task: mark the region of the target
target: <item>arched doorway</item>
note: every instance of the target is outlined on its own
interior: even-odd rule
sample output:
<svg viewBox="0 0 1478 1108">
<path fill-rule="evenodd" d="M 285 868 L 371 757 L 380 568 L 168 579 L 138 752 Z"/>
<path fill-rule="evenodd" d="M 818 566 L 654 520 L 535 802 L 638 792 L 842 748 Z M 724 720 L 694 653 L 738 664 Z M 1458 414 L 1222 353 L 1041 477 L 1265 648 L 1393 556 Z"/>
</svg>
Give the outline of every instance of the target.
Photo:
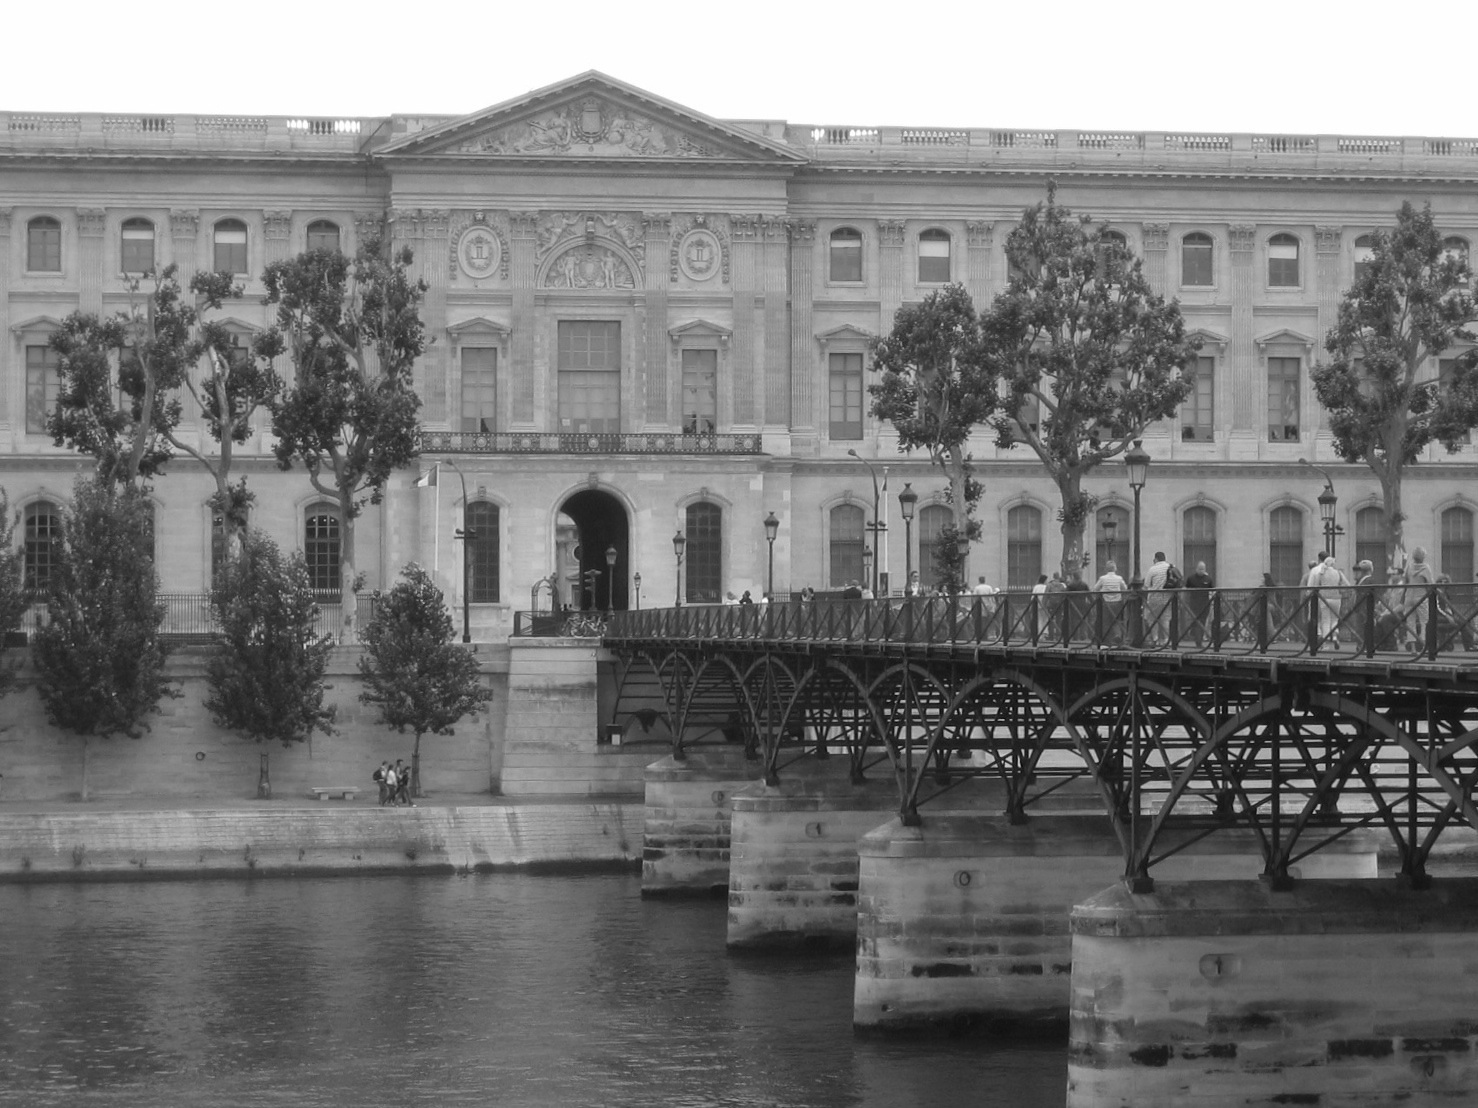
<svg viewBox="0 0 1478 1108">
<path fill-rule="evenodd" d="M 561 506 L 556 525 L 557 570 L 560 588 L 559 601 L 577 610 L 625 610 L 629 605 L 628 597 L 630 570 L 628 518 L 622 504 L 608 492 L 587 489 L 571 495 Z M 608 552 L 613 548 L 616 554 L 614 568 L 608 564 Z"/>
</svg>

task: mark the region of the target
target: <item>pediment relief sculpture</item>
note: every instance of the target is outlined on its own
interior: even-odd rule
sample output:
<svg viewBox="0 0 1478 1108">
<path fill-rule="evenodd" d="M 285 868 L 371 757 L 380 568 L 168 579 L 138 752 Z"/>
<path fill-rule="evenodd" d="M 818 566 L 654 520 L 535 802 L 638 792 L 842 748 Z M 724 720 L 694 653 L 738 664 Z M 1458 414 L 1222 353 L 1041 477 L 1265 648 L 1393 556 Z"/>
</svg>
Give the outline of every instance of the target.
<svg viewBox="0 0 1478 1108">
<path fill-rule="evenodd" d="M 645 266 L 645 240 L 639 216 L 628 213 L 596 213 L 558 211 L 540 213 L 536 237 L 536 258 L 541 259 L 569 242 L 583 238 L 587 245 L 593 245 L 597 237 L 606 237 L 616 240 L 635 257 L 638 265 Z"/>
<path fill-rule="evenodd" d="M 687 134 L 600 97 L 590 96 L 463 142 L 456 152 L 514 155 L 574 155 L 578 156 L 712 158 L 721 156 L 717 150 Z"/>
</svg>

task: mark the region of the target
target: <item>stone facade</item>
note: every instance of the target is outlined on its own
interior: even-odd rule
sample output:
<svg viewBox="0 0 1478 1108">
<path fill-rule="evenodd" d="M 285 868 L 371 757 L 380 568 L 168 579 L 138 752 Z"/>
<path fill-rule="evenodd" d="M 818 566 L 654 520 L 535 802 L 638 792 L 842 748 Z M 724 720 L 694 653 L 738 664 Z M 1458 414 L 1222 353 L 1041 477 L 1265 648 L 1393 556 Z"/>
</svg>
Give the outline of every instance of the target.
<svg viewBox="0 0 1478 1108">
<path fill-rule="evenodd" d="M 1145 549 L 1213 551 L 1219 584 L 1253 586 L 1270 567 L 1274 511 L 1291 506 L 1300 561 L 1322 546 L 1317 475 L 1299 461 L 1337 465 L 1308 378 L 1359 254 L 1358 237 L 1391 222 L 1402 200 L 1431 204 L 1445 233 L 1467 242 L 1478 236 L 1478 162 L 1473 141 L 1315 136 L 1132 134 L 807 126 L 767 120 L 720 121 L 592 72 L 467 116 L 358 119 L 0 114 L 0 480 L 16 507 L 65 503 L 79 461 L 36 427 L 46 402 L 45 337 L 69 312 L 123 309 L 139 250 L 184 272 L 240 263 L 246 295 L 222 312 L 244 334 L 269 323 L 259 278 L 265 264 L 329 239 L 348 251 L 380 228 L 415 252 L 432 344 L 417 369 L 427 453 L 359 521 L 356 544 L 369 588 L 384 586 L 410 559 L 431 565 L 453 604 L 461 600 L 463 490 L 497 521 L 482 534 L 471 616 L 477 638 L 501 638 L 551 574 L 565 602 L 621 607 L 644 603 L 713 599 L 729 590 L 776 591 L 837 585 L 860 568 L 859 514 L 872 516 L 873 481 L 848 451 L 888 470 L 883 499 L 890 522 L 879 563 L 899 586 L 907 561 L 918 565 L 927 508 L 943 502 L 945 481 L 865 412 L 867 341 L 946 278 L 961 281 L 982 303 L 1005 286 L 1005 235 L 1054 176 L 1062 201 L 1121 232 L 1159 291 L 1178 298 L 1203 347 L 1209 385 L 1196 413 L 1149 429 L 1144 444 L 1155 460 L 1142 511 Z M 1001 585 L 1057 563 L 1056 491 L 1030 455 L 972 442 L 987 487 L 970 571 Z M 1450 456 L 1434 448 L 1406 481 L 1407 542 L 1428 545 L 1441 569 L 1473 572 L 1473 445 Z M 196 465 L 179 459 L 156 485 L 162 579 L 167 592 L 201 593 L 210 578 L 210 486 Z M 264 421 L 239 463 L 259 497 L 254 522 L 289 547 L 302 544 L 306 514 L 319 502 L 302 471 L 277 471 Z M 1363 466 L 1336 469 L 1344 565 L 1379 491 Z M 1104 509 L 1129 506 L 1122 466 L 1108 464 L 1085 482 Z M 909 543 L 894 498 L 906 481 L 922 496 Z M 680 582 L 671 539 L 677 530 L 690 539 Z M 428 490 L 413 481 L 440 460 L 440 481 Z M 601 570 L 593 595 L 578 590 L 580 572 Z M 780 524 L 771 548 L 761 522 L 772 511 Z"/>
</svg>

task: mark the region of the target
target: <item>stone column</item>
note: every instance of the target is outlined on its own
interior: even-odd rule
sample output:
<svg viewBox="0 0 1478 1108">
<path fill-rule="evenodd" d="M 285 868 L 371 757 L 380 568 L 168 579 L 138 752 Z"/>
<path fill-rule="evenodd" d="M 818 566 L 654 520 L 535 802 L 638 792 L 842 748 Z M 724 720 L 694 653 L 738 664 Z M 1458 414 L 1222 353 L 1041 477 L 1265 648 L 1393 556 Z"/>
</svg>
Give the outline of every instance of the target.
<svg viewBox="0 0 1478 1108">
<path fill-rule="evenodd" d="M 1167 272 L 1167 254 L 1169 242 L 1169 223 L 1145 223 L 1143 228 L 1144 268 L 1147 279 L 1154 291 L 1163 295 L 1166 293 L 1168 283 Z"/>
<path fill-rule="evenodd" d="M 1232 278 L 1231 293 L 1231 331 L 1226 360 L 1227 364 L 1215 401 L 1219 409 L 1229 407 L 1232 414 L 1229 461 L 1257 459 L 1266 430 L 1266 380 L 1261 373 L 1254 342 L 1255 252 L 1255 225 L 1240 224 L 1229 227 Z"/>
<path fill-rule="evenodd" d="M 765 383 L 764 419 L 766 452 L 772 455 L 790 453 L 789 431 L 792 420 L 791 324 L 787 272 L 789 249 L 789 231 L 785 220 L 763 216 L 759 221 L 759 233 L 763 242 L 763 274 L 762 278 L 764 329 L 763 371 Z"/>
<path fill-rule="evenodd" d="M 633 375 L 644 388 L 641 426 L 630 425 L 631 431 L 670 429 L 680 424 L 680 377 L 674 383 L 669 372 L 670 351 L 669 288 L 672 280 L 668 263 L 672 234 L 672 213 L 647 212 L 642 218 L 645 243 L 645 274 L 644 315 L 646 331 L 642 372 Z"/>
<path fill-rule="evenodd" d="M 1301 403 L 1303 411 L 1313 413 L 1315 417 L 1311 457 L 1321 457 L 1318 439 L 1326 433 L 1327 424 L 1324 410 L 1318 402 L 1312 384 L 1312 369 L 1323 353 L 1323 339 L 1336 324 L 1342 292 L 1340 267 L 1342 242 L 1342 226 L 1315 226 L 1317 300 L 1318 310 L 1314 349 L 1307 360 L 1301 383 Z M 1322 456 L 1332 456 L 1328 450 Z"/>
<path fill-rule="evenodd" d="M 814 220 L 794 219 L 789 222 L 790 238 L 791 338 L 792 453 L 813 454 L 819 443 L 816 406 L 819 371 L 813 319 L 814 280 L 813 273 L 816 225 Z"/>
<path fill-rule="evenodd" d="M 878 220 L 880 251 L 880 317 L 877 328 L 878 334 L 887 334 L 891 329 L 894 315 L 902 304 L 904 281 L 903 267 L 904 263 L 905 224 L 903 220 Z"/>
<path fill-rule="evenodd" d="M 535 287 L 537 276 L 536 242 L 538 219 L 537 211 L 515 211 L 510 213 L 510 278 L 512 289 L 512 333 L 510 337 L 511 431 L 535 430 L 535 400 L 537 383 L 535 379 L 536 331 Z"/>
<path fill-rule="evenodd" d="M 966 252 L 964 272 L 964 283 L 978 311 L 986 308 L 993 293 L 992 267 L 993 225 L 987 221 L 967 221 L 966 226 Z"/>
<path fill-rule="evenodd" d="M 264 210 L 263 215 L 263 228 L 265 244 L 264 256 L 266 265 L 286 260 L 292 256 L 291 241 L 292 211 L 288 210 Z"/>
<path fill-rule="evenodd" d="M 422 417 L 427 425 L 447 425 L 450 417 L 449 378 L 451 370 L 446 330 L 448 321 L 447 297 L 449 282 L 448 259 L 450 210 L 437 208 L 423 211 L 422 241 L 415 258 L 418 273 L 428 284 L 423 307 L 426 335 L 431 341 L 421 359 L 423 390 L 420 394 L 423 402 Z"/>
<path fill-rule="evenodd" d="M 764 403 L 762 362 L 756 358 L 756 329 L 755 306 L 760 250 L 756 221 L 751 216 L 731 219 L 732 285 L 732 317 L 733 337 L 729 358 L 730 376 L 733 384 L 732 423 L 737 427 L 757 427 L 763 423 L 762 411 Z"/>
<path fill-rule="evenodd" d="M 77 212 L 79 288 L 79 307 L 81 311 L 101 315 L 105 252 L 106 210 L 99 208 L 79 208 Z"/>
</svg>

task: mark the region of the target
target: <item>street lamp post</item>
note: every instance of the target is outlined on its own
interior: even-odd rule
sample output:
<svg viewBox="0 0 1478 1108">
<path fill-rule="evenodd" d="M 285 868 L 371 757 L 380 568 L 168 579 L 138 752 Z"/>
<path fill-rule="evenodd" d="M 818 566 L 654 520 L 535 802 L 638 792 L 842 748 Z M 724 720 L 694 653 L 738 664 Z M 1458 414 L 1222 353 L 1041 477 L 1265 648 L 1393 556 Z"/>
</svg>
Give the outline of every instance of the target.
<svg viewBox="0 0 1478 1108">
<path fill-rule="evenodd" d="M 458 475 L 461 486 L 464 527 L 454 530 L 454 539 L 461 539 L 463 543 L 463 578 L 462 587 L 463 631 L 462 642 L 471 643 L 470 628 L 470 569 L 471 561 L 470 542 L 477 538 L 477 529 L 466 525 L 469 506 L 465 477 L 454 461 L 448 459 L 447 463 Z"/>
<path fill-rule="evenodd" d="M 1325 486 L 1317 498 L 1325 539 L 1325 551 L 1331 556 L 1336 555 L 1337 536 L 1344 534 L 1344 529 L 1336 523 L 1337 496 L 1333 487 L 1332 480 L 1326 471 L 1300 457 L 1300 463 L 1314 469 L 1325 478 Z"/>
<path fill-rule="evenodd" d="M 911 525 L 914 518 L 918 497 L 917 493 L 912 490 L 911 483 L 906 482 L 898 497 L 902 519 L 905 525 L 905 552 L 906 566 L 905 589 L 911 586 L 912 579 Z"/>
<path fill-rule="evenodd" d="M 614 568 L 619 555 L 613 544 L 608 546 L 605 552 L 605 560 L 608 568 L 607 579 L 607 611 L 608 615 L 614 611 Z"/>
<path fill-rule="evenodd" d="M 767 595 L 773 603 L 774 597 L 774 545 L 778 532 L 779 522 L 772 509 L 763 521 L 768 547 L 768 579 Z"/>
<path fill-rule="evenodd" d="M 1117 534 L 1118 521 L 1111 517 L 1107 517 L 1102 526 L 1107 554 L 1107 561 L 1115 561 L 1115 542 Z M 1099 566 L 1101 576 L 1105 566 Z M 1085 552 L 1085 561 L 1087 556 Z"/>
<path fill-rule="evenodd" d="M 641 611 L 641 589 L 642 579 L 640 571 L 633 574 L 633 581 L 635 592 L 635 609 Z"/>
<path fill-rule="evenodd" d="M 872 572 L 874 565 L 874 556 L 872 548 L 865 544 L 862 552 L 863 566 L 863 575 L 865 583 L 870 579 L 875 580 L 872 576 Z M 871 590 L 874 597 L 876 596 L 875 590 Z"/>
<path fill-rule="evenodd" d="M 956 551 L 958 559 L 960 582 L 960 590 L 961 594 L 967 593 L 970 588 L 968 578 L 968 561 L 970 546 L 970 539 L 968 533 L 962 531 L 956 533 Z"/>
<path fill-rule="evenodd" d="M 877 596 L 879 584 L 878 573 L 879 565 L 886 560 L 885 536 L 887 531 L 887 524 L 880 519 L 881 493 L 875 469 L 866 459 L 862 458 L 855 448 L 847 450 L 847 455 L 862 463 L 869 473 L 873 489 L 873 499 L 872 520 L 864 529 L 872 532 L 874 545 L 882 553 L 879 558 L 874 560 L 871 575 L 872 592 Z"/>
<path fill-rule="evenodd" d="M 1136 439 L 1124 459 L 1134 497 L 1133 546 L 1133 576 L 1130 582 L 1131 590 L 1138 591 L 1143 588 L 1143 580 L 1141 574 L 1141 546 L 1140 499 L 1142 491 L 1147 481 L 1147 473 L 1152 457 L 1142 448 L 1142 440 Z"/>
<path fill-rule="evenodd" d="M 682 568 L 686 543 L 686 538 L 683 532 L 679 530 L 674 535 L 672 541 L 676 562 L 675 585 L 675 607 L 682 607 L 681 588 Z"/>
</svg>

